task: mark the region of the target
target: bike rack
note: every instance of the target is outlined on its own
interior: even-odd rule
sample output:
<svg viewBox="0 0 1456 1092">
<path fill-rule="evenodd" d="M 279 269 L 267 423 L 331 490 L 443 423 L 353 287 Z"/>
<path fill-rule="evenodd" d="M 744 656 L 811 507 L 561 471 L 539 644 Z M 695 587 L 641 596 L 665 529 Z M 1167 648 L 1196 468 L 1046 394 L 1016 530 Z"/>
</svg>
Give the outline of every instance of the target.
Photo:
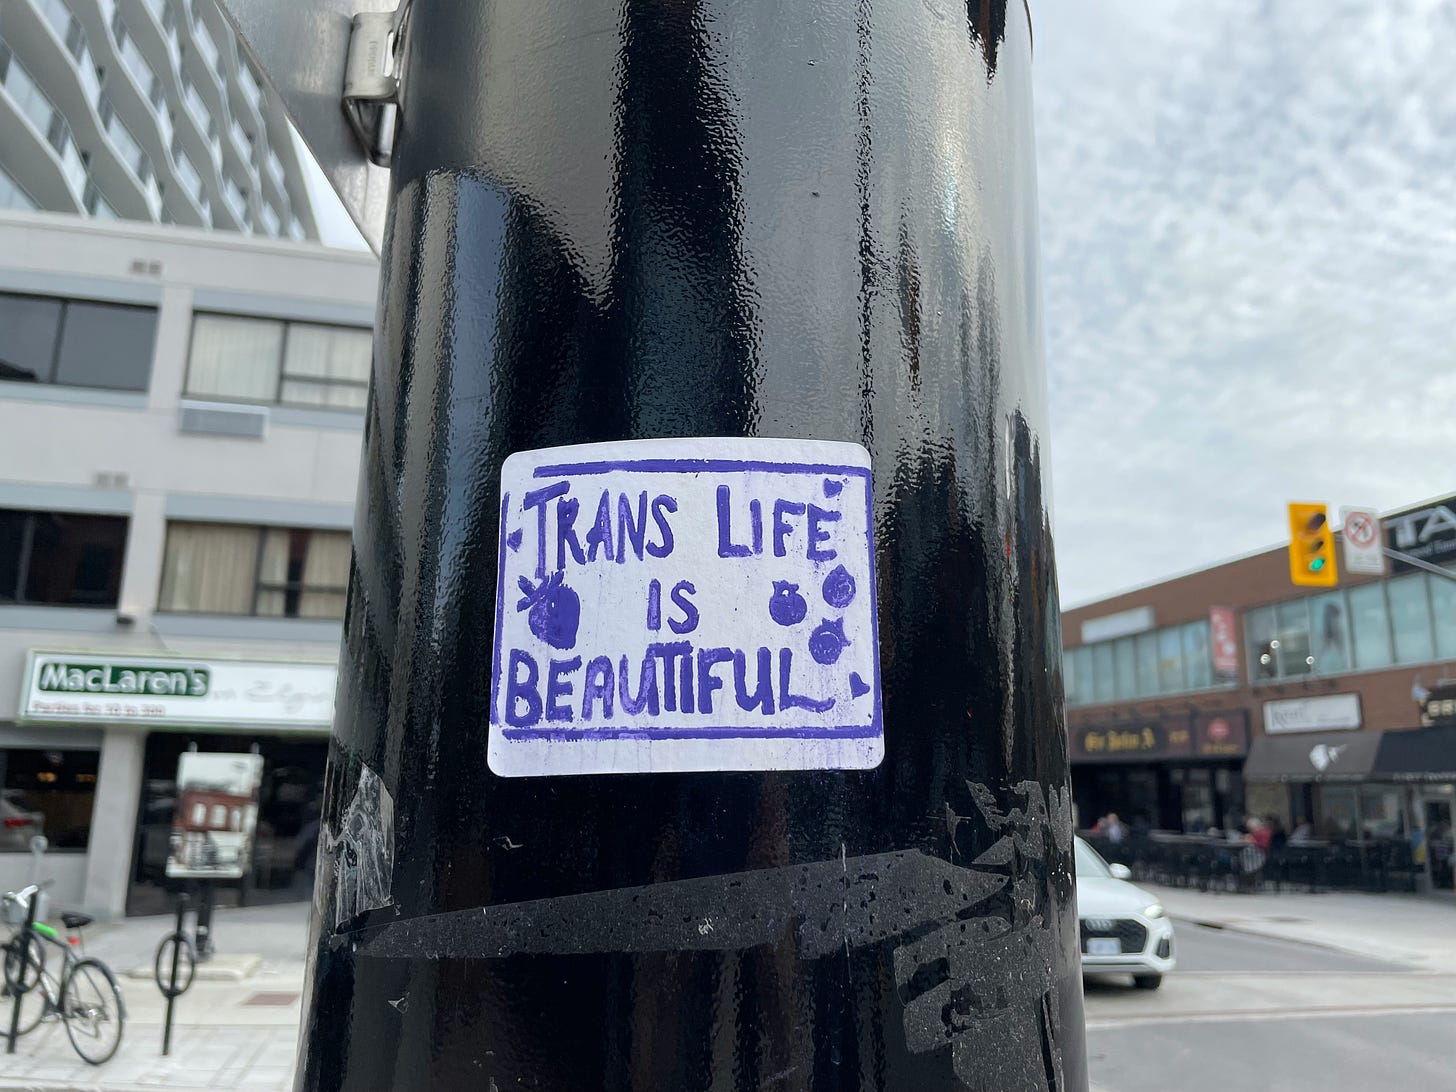
<svg viewBox="0 0 1456 1092">
<path fill-rule="evenodd" d="M 196 956 L 189 956 L 193 961 L 193 966 L 184 985 L 178 987 L 178 972 L 180 959 L 186 942 L 185 921 L 189 898 L 185 892 L 178 893 L 175 929 L 172 935 L 163 939 L 163 945 L 171 943 L 171 956 L 169 973 L 164 983 L 162 973 L 160 951 L 154 965 L 154 978 L 160 991 L 166 999 L 166 1008 L 162 1048 L 162 1056 L 169 1056 L 175 1000 L 189 988 L 195 976 Z"/>
<path fill-rule="evenodd" d="M 18 937 L 20 946 L 17 954 L 18 972 L 13 980 L 10 974 L 10 960 L 8 952 L 5 958 L 4 975 L 6 985 L 12 995 L 12 1011 L 7 1040 L 6 1054 L 15 1054 L 21 1007 L 25 995 L 40 982 L 41 967 L 37 966 L 35 980 L 29 983 L 25 981 L 29 962 L 28 954 L 35 922 L 39 889 L 28 898 L 26 918 L 21 932 Z"/>
</svg>

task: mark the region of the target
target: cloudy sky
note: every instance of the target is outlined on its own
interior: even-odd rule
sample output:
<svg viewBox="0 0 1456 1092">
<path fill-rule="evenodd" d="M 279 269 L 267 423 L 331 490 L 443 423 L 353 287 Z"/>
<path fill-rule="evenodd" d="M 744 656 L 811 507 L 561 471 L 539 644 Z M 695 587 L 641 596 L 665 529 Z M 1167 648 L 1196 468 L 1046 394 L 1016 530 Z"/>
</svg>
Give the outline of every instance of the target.
<svg viewBox="0 0 1456 1092">
<path fill-rule="evenodd" d="M 1284 535 L 1283 502 L 1300 499 L 1393 508 L 1456 491 L 1456 16 L 1448 0 L 1035 0 L 1035 82 L 1058 556 L 1064 604 L 1072 605 L 1272 544 Z M 358 242 L 341 211 L 325 218 L 326 241 Z"/>
<path fill-rule="evenodd" d="M 1276 543 L 1284 536 L 1284 502 L 1292 498 L 1392 508 L 1456 491 L 1456 24 L 1456 4 L 1442 0 L 1035 0 L 1036 108 L 1058 560 L 1063 601 L 1068 606 Z"/>
</svg>

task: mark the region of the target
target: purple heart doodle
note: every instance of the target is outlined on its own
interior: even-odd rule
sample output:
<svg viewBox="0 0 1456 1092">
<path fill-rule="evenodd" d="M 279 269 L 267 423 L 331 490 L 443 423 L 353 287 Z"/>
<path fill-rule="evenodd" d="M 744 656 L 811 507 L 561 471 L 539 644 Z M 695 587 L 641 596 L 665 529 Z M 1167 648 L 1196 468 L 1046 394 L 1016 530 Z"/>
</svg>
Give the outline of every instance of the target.
<svg viewBox="0 0 1456 1092">
<path fill-rule="evenodd" d="M 840 494 L 844 486 L 844 482 L 831 479 L 825 479 L 823 483 L 823 490 L 826 497 L 834 497 Z"/>
<path fill-rule="evenodd" d="M 865 682 L 857 672 L 851 672 L 849 680 L 852 698 L 858 698 L 870 692 L 871 688 L 869 684 Z"/>
<path fill-rule="evenodd" d="M 508 546 L 513 552 L 518 550 L 521 544 L 523 532 L 519 528 L 509 534 L 506 541 Z"/>
</svg>

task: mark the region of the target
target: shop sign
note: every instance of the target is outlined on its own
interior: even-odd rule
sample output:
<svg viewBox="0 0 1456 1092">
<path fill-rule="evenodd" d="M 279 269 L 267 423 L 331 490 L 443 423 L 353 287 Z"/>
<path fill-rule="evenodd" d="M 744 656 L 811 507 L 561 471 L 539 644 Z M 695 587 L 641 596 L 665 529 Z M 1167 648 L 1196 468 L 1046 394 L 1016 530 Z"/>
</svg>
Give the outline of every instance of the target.
<svg viewBox="0 0 1456 1092">
<path fill-rule="evenodd" d="M 1437 565 L 1456 560 L 1456 496 L 1451 496 L 1424 506 L 1383 519 L 1386 547 Z M 1392 573 L 1414 570 L 1413 565 L 1391 558 Z"/>
<path fill-rule="evenodd" d="M 1240 757 L 1248 753 L 1249 741 L 1248 712 L 1240 710 L 1235 712 L 1214 714 L 1200 714 L 1195 723 L 1195 752 L 1200 757 Z"/>
<path fill-rule="evenodd" d="M 1235 615 L 1233 609 L 1226 607 L 1212 607 L 1209 612 L 1211 656 L 1214 675 L 1221 680 L 1237 679 L 1240 673 Z"/>
<path fill-rule="evenodd" d="M 1240 757 L 1247 753 L 1249 742 L 1248 714 L 1241 710 L 1227 713 L 1210 713 L 1136 722 L 1118 726 L 1098 725 L 1074 731 L 1072 737 L 1072 757 L 1074 761 L 1089 762 L 1200 758 Z"/>
<path fill-rule="evenodd" d="M 29 655 L 23 681 L 19 719 L 23 722 L 128 723 L 198 727 L 245 727 L 326 728 L 332 724 L 337 669 L 334 664 L 119 656 L 86 652 L 58 653 L 35 651 Z"/>
<path fill-rule="evenodd" d="M 1143 724 L 1124 727 L 1096 727 L 1082 730 L 1078 736 L 1080 757 L 1092 760 L 1110 761 L 1162 756 L 1166 750 L 1168 741 L 1161 727 L 1153 724 Z"/>
<path fill-rule="evenodd" d="M 1265 732 L 1271 735 L 1296 732 L 1342 730 L 1358 730 L 1362 723 L 1359 695 L 1355 693 L 1344 693 L 1305 698 L 1264 702 Z"/>
<path fill-rule="evenodd" d="M 1441 727 L 1456 725 L 1456 683 L 1444 682 L 1423 693 L 1420 700 L 1422 713 L 1421 724 L 1427 727 L 1437 726 Z"/>
</svg>

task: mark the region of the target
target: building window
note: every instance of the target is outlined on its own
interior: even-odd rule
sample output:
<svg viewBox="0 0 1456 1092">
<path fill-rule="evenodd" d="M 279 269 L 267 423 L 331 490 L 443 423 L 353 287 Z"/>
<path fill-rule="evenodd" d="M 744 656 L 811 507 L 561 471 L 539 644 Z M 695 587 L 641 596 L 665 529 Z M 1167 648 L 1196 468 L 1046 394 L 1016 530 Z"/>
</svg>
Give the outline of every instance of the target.
<svg viewBox="0 0 1456 1092">
<path fill-rule="evenodd" d="M 1329 675 L 1456 658 L 1456 588 L 1450 580 L 1421 573 L 1410 573 L 1395 578 L 1255 609 L 1245 613 L 1245 632 L 1254 679 L 1271 681 L 1309 675 Z"/>
<path fill-rule="evenodd" d="M 123 517 L 0 509 L 0 603 L 114 607 L 118 599 L 127 523 Z"/>
<path fill-rule="evenodd" d="M 338 619 L 343 617 L 350 560 L 350 535 L 346 532 L 175 522 L 169 524 L 163 567 L 160 607 L 162 611 L 276 617 Z"/>
<path fill-rule="evenodd" d="M 1361 669 L 1387 667 L 1393 663 L 1388 614 L 1383 583 L 1375 583 L 1351 589 L 1347 594 L 1354 638 L 1355 666 Z"/>
<path fill-rule="evenodd" d="M 1310 674 L 1314 664 L 1310 641 L 1311 633 L 1308 600 L 1296 600 L 1279 604 L 1275 609 L 1276 625 L 1276 638 L 1275 649 L 1279 675 L 1286 678 Z"/>
<path fill-rule="evenodd" d="M 100 753 L 93 750 L 16 749 L 0 750 L 0 782 L 3 786 L 0 809 L 0 852 L 29 852 L 30 840 L 39 834 L 47 838 L 50 850 L 84 850 L 88 845 Z"/>
<path fill-rule="evenodd" d="M 359 410 L 365 406 L 371 359 L 371 331 L 359 328 L 206 313 L 194 316 L 186 393 L 194 396 L 239 401 Z"/>
<path fill-rule="evenodd" d="M 1131 701 L 1216 687 L 1212 674 L 1209 622 L 1199 621 L 1073 648 L 1064 652 L 1068 706 Z"/>
<path fill-rule="evenodd" d="M 1201 689 L 1213 686 L 1212 663 L 1210 649 L 1210 629 L 1208 623 L 1196 622 L 1182 626 L 1181 638 L 1183 649 L 1183 662 L 1186 673 L 1186 683 L 1189 689 Z"/>
<path fill-rule="evenodd" d="M 1435 577 L 1428 577 L 1432 612 L 1435 631 L 1436 654 L 1439 659 L 1456 659 L 1456 581 Z"/>
<path fill-rule="evenodd" d="M 1349 670 L 1351 665 L 1348 614 L 1343 594 L 1337 592 L 1314 597 L 1309 600 L 1311 631 L 1311 648 L 1314 659 L 1313 672 L 1319 674 L 1331 674 Z"/>
<path fill-rule="evenodd" d="M 157 314 L 154 308 L 6 293 L 0 293 L 0 380 L 143 392 L 149 385 Z"/>
<path fill-rule="evenodd" d="M 1386 582 L 1386 589 L 1395 661 L 1402 663 L 1428 661 L 1435 657 L 1435 647 L 1425 574 L 1414 573 Z"/>
</svg>

